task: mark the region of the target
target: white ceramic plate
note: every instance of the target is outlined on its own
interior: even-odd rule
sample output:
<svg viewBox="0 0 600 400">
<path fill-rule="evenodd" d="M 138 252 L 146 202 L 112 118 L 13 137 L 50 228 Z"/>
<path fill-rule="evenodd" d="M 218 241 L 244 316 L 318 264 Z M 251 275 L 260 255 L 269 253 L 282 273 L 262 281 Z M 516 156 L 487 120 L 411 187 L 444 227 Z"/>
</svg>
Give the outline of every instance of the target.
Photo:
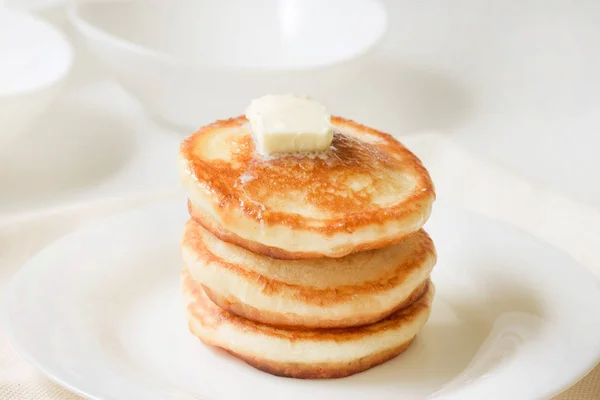
<svg viewBox="0 0 600 400">
<path fill-rule="evenodd" d="M 124 214 L 63 238 L 35 256 L 15 277 L 4 300 L 4 323 L 14 343 L 23 356 L 57 382 L 92 399 L 235 399 L 240 398 L 285 399 L 375 398 L 546 399 L 578 380 L 597 362 L 600 356 L 600 286 L 589 273 L 561 252 L 517 230 L 469 213 L 437 205 L 428 228 L 439 250 L 439 260 L 433 276 L 438 290 L 430 322 L 405 354 L 392 361 L 364 373 L 340 380 L 312 381 L 279 378 L 258 371 L 228 355 L 203 345 L 189 333 L 183 316 L 178 285 L 180 264 L 178 244 L 187 209 L 183 200 Z"/>
</svg>

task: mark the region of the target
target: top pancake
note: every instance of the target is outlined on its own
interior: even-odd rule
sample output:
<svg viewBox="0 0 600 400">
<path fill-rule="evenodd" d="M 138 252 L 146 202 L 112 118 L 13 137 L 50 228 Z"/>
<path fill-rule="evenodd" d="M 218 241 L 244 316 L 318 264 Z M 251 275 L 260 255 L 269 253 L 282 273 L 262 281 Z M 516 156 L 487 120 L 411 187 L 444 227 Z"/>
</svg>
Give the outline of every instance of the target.
<svg viewBox="0 0 600 400">
<path fill-rule="evenodd" d="M 327 151 L 316 154 L 288 154 L 266 157 L 256 153 L 248 122 L 244 116 L 207 125 L 182 142 L 180 152 L 182 184 L 189 198 L 193 217 L 217 236 L 253 251 L 277 258 L 295 258 L 340 257 L 356 251 L 378 248 L 397 243 L 407 235 L 420 229 L 429 216 L 435 195 L 433 186 L 428 173 L 416 156 L 389 135 L 339 117 L 332 117 L 334 132 L 333 142 Z"/>
</svg>

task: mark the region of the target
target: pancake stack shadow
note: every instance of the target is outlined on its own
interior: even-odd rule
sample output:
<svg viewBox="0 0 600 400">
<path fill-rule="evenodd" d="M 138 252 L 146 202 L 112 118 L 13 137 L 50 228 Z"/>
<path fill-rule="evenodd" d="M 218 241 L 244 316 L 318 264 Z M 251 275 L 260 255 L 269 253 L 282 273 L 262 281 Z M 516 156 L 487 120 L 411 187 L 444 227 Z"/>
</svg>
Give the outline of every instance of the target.
<svg viewBox="0 0 600 400">
<path fill-rule="evenodd" d="M 335 133 L 330 150 L 317 154 L 291 154 L 269 157 L 256 155 L 246 118 L 240 117 L 207 125 L 182 142 L 180 150 L 181 180 L 187 195 L 190 220 L 185 224 L 181 248 L 184 265 L 181 280 L 190 331 L 204 343 L 222 348 L 254 367 L 275 375 L 298 378 L 340 378 L 363 371 L 389 360 L 406 350 L 428 320 L 435 290 L 429 276 L 437 260 L 434 244 L 422 227 L 429 217 L 435 195 L 429 174 L 418 159 L 391 136 L 342 118 L 332 117 Z"/>
</svg>

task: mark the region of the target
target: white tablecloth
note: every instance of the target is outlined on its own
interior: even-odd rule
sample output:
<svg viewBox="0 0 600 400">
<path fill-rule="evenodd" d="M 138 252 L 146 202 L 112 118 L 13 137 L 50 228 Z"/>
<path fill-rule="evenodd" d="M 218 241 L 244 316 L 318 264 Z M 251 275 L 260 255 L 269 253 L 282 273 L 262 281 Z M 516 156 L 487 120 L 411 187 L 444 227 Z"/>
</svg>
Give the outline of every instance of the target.
<svg viewBox="0 0 600 400">
<path fill-rule="evenodd" d="M 600 214 L 592 208 L 560 195 L 521 180 L 516 173 L 510 173 L 475 157 L 443 135 L 432 133 L 423 133 L 401 138 L 404 142 L 418 154 L 430 171 L 436 184 L 438 201 L 457 205 L 516 225 L 564 250 L 600 277 Z M 71 206 L 42 214 L 23 216 L 7 221 L 0 221 L 0 292 L 11 276 L 32 255 L 58 237 L 91 222 L 102 219 L 108 215 L 171 197 L 181 197 L 181 192 L 174 188 L 172 192 L 153 193 L 125 199 L 109 199 L 96 202 Z M 79 398 L 49 381 L 18 357 L 7 342 L 4 334 L 0 329 L 0 399 L 66 400 Z M 585 400 L 600 399 L 600 367 L 596 367 L 586 378 L 555 399 L 559 400 Z"/>
</svg>

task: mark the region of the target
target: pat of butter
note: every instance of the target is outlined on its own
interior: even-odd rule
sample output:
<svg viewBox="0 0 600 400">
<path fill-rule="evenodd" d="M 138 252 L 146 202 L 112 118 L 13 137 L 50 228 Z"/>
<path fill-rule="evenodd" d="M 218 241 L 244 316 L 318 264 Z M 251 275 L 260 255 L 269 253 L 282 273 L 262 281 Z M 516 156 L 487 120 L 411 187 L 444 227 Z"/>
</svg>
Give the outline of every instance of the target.
<svg viewBox="0 0 600 400">
<path fill-rule="evenodd" d="M 306 152 L 316 152 L 328 149 L 334 136 L 330 120 L 330 116 L 323 105 L 307 97 L 300 97 L 292 95 L 267 95 L 252 101 L 246 112 L 246 118 L 249 120 L 256 148 L 259 153 L 266 155 L 277 153 Z"/>
</svg>

